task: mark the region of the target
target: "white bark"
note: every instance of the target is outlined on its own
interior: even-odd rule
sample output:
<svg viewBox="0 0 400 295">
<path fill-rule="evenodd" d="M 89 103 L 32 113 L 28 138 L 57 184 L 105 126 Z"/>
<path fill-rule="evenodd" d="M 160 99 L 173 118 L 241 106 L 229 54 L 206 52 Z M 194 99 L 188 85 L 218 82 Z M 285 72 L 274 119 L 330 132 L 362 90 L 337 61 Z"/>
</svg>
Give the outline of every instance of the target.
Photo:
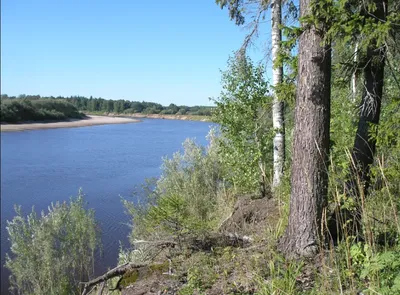
<svg viewBox="0 0 400 295">
<path fill-rule="evenodd" d="M 356 89 L 357 75 L 356 77 L 357 71 L 357 67 L 359 67 L 355 65 L 357 65 L 358 57 L 358 41 L 355 46 L 353 59 L 354 65 L 354 67 L 351 79 L 351 85 L 352 97 L 352 101 L 355 102 L 356 98 Z"/>
<path fill-rule="evenodd" d="M 284 116 L 284 102 L 279 100 L 275 89 L 273 96 L 273 106 L 272 110 L 273 114 L 273 126 L 275 133 L 273 144 L 273 168 L 274 172 L 273 179 L 273 189 L 277 188 L 280 184 L 283 173 L 285 154 Z M 283 75 L 283 66 L 275 66 L 275 63 L 278 57 L 281 39 L 281 31 L 280 27 L 281 23 L 281 0 L 272 0 L 271 3 L 272 27 L 271 34 L 272 32 L 272 50 L 273 72 L 273 86 L 275 87 L 282 83 Z"/>
</svg>

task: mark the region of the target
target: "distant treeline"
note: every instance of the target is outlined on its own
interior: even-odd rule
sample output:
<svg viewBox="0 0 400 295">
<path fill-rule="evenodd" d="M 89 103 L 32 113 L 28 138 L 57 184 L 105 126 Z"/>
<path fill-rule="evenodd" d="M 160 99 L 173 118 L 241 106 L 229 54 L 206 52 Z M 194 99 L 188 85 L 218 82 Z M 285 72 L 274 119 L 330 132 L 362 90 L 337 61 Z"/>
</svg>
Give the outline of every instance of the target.
<svg viewBox="0 0 400 295">
<path fill-rule="evenodd" d="M 208 106 L 178 106 L 172 103 L 168 106 L 162 106 L 161 104 L 150 102 L 145 102 L 122 100 L 110 100 L 99 98 L 76 96 L 64 97 L 60 96 L 56 97 L 42 97 L 39 95 L 29 95 L 9 96 L 4 93 L 1 97 L 1 100 L 26 100 L 30 101 L 41 100 L 63 100 L 75 106 L 79 111 L 86 112 L 100 112 L 107 113 L 130 114 L 139 113 L 148 114 L 183 115 L 187 115 L 210 116 L 213 108 Z"/>
<path fill-rule="evenodd" d="M 61 120 L 76 118 L 82 118 L 86 116 L 83 113 L 79 112 L 75 106 L 65 100 L 53 99 L 37 99 L 33 100 L 25 99 L 4 99 L 2 95 L 1 104 L 1 114 L 0 121 L 2 122 L 13 123 L 27 121 Z"/>
</svg>

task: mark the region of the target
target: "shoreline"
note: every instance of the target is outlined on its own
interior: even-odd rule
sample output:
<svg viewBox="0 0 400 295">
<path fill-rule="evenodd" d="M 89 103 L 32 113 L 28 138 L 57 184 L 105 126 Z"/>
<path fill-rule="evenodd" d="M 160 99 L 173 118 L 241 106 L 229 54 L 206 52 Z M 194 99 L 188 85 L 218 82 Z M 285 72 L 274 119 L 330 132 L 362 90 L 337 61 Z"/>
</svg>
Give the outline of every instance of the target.
<svg viewBox="0 0 400 295">
<path fill-rule="evenodd" d="M 161 119 L 176 120 L 197 121 L 208 122 L 212 122 L 211 117 L 211 116 L 186 115 L 176 115 L 154 114 L 145 114 L 141 113 L 127 114 L 105 113 L 99 116 L 104 116 L 120 118 L 134 118 L 132 119 L 138 118 Z"/>
<path fill-rule="evenodd" d="M 1 132 L 10 132 L 32 130 L 50 129 L 61 128 L 69 128 L 84 127 L 100 125 L 117 124 L 121 124 L 136 123 L 141 121 L 134 118 L 120 117 L 116 117 L 93 115 L 87 115 L 87 117 L 83 119 L 71 119 L 66 121 L 52 122 L 34 122 L 28 123 L 6 124 L 1 124 Z"/>
</svg>

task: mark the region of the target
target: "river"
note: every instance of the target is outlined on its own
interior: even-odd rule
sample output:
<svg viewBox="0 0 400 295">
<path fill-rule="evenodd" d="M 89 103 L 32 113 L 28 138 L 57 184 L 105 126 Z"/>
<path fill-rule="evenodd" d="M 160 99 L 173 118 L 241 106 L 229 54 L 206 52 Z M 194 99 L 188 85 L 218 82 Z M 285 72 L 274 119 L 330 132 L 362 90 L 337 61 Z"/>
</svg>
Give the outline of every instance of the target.
<svg viewBox="0 0 400 295">
<path fill-rule="evenodd" d="M 141 185 L 147 178 L 160 176 L 161 171 L 162 157 L 171 156 L 175 152 L 182 149 L 182 142 L 187 138 L 196 138 L 196 142 L 203 145 L 207 143 L 205 138 L 212 123 L 204 122 L 153 119 L 144 119 L 141 123 L 94 126 L 90 127 L 36 130 L 19 132 L 1 133 L 1 294 L 8 294 L 8 271 L 3 267 L 6 253 L 9 249 L 6 230 L 6 220 L 10 220 L 14 215 L 14 204 L 21 205 L 24 213 L 29 213 L 33 205 L 37 212 L 44 211 L 51 202 L 67 200 L 72 196 L 76 196 L 79 188 L 82 188 L 89 208 L 93 208 L 102 231 L 103 257 L 96 261 L 96 273 L 98 274 L 116 265 L 119 243 L 128 246 L 129 218 L 124 213 L 124 209 L 121 203 L 121 197 L 129 199 L 137 186 Z"/>
</svg>

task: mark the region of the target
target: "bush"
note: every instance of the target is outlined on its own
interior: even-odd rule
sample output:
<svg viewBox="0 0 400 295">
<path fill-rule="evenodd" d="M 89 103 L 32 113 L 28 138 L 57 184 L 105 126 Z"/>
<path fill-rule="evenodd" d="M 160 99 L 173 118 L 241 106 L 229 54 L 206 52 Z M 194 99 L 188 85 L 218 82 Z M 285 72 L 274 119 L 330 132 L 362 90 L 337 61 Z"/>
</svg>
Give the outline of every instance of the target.
<svg viewBox="0 0 400 295">
<path fill-rule="evenodd" d="M 171 159 L 164 159 L 161 178 L 155 183 L 155 188 L 151 189 L 145 205 L 137 204 L 124 200 L 124 204 L 133 220 L 133 228 L 131 238 L 132 244 L 137 239 L 150 239 L 155 236 L 166 235 L 199 234 L 217 227 L 230 209 L 229 203 L 230 199 L 225 187 L 224 176 L 224 170 L 218 158 L 217 148 L 214 132 L 208 137 L 210 142 L 207 148 L 197 145 L 191 140 L 185 140 L 183 153 L 175 153 Z"/>
<path fill-rule="evenodd" d="M 84 199 L 80 190 L 78 196 L 67 202 L 52 204 L 48 208 L 48 213 L 42 212 L 39 217 L 34 210 L 24 218 L 20 206 L 15 208 L 17 215 L 11 221 L 7 221 L 7 229 L 11 246 L 11 255 L 6 255 L 6 267 L 11 271 L 10 282 L 12 291 L 17 294 L 79 294 L 78 282 L 88 279 L 93 272 L 94 252 L 99 244 L 98 233 L 94 216 L 94 210 L 84 210 Z"/>
<path fill-rule="evenodd" d="M 255 66 L 249 58 L 242 59 L 230 59 L 228 63 L 228 70 L 222 73 L 222 79 L 223 91 L 218 99 L 213 99 L 217 106 L 213 113 L 214 120 L 221 125 L 220 158 L 230 169 L 229 179 L 235 186 L 243 192 L 255 192 L 261 184 L 261 193 L 266 192 L 267 184 L 272 168 L 273 158 L 272 153 L 273 149 L 272 144 L 273 134 L 271 112 L 272 99 L 268 94 L 268 84 L 265 80 L 265 69 L 261 66 Z"/>
</svg>

